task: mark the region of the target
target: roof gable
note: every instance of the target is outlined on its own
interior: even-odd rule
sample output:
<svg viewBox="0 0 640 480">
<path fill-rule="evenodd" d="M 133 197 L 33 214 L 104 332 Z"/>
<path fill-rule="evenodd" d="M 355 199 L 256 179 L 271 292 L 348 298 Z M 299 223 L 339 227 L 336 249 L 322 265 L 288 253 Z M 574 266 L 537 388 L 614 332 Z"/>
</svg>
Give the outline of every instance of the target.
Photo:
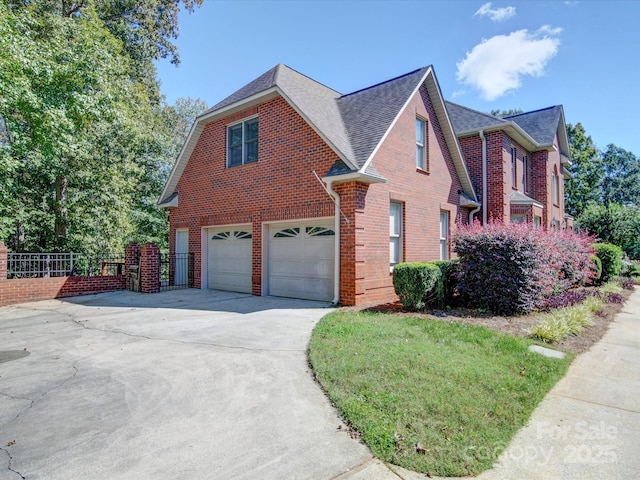
<svg viewBox="0 0 640 480">
<path fill-rule="evenodd" d="M 180 153 L 164 188 L 159 205 L 173 206 L 176 201 L 174 196 L 171 205 L 167 203 L 170 196 L 174 193 L 181 175 L 205 126 L 215 120 L 280 95 L 297 111 L 336 153 L 339 159 L 337 167 L 330 170 L 329 175 L 345 175 L 346 171 L 384 180 L 370 164 L 371 158 L 409 101 L 422 84 L 426 85 L 434 106 L 464 190 L 470 197 L 475 198 L 475 193 L 440 91 L 432 67 L 426 67 L 347 95 L 342 95 L 336 91 L 280 63 L 235 92 L 205 112 L 197 118 Z"/>
<path fill-rule="evenodd" d="M 554 106 L 543 109 L 511 116 L 505 117 L 504 120 L 513 121 L 529 134 L 535 141 L 541 145 L 549 145 L 553 144 L 558 129 L 558 125 L 560 118 L 561 106 Z"/>
<path fill-rule="evenodd" d="M 425 67 L 404 75 L 341 97 L 337 101 L 353 150 L 356 165 L 362 169 L 398 115 L 422 81 L 429 67 Z"/>
</svg>

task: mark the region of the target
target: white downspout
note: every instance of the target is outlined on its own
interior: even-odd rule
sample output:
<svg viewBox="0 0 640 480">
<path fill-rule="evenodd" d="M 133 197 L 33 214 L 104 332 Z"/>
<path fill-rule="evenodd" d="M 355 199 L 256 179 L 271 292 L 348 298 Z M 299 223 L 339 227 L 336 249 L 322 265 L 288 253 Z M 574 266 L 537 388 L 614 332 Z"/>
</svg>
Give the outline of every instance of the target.
<svg viewBox="0 0 640 480">
<path fill-rule="evenodd" d="M 333 186 L 331 180 L 326 180 L 327 193 L 328 192 L 334 200 L 335 208 L 335 227 L 334 229 L 335 233 L 334 242 L 335 240 L 334 253 L 334 297 L 332 301 L 334 305 L 338 305 L 340 298 L 340 235 L 340 216 L 341 212 L 340 207 L 340 196 L 333 190 Z"/>
<path fill-rule="evenodd" d="M 486 138 L 482 129 L 479 132 L 480 137 L 482 140 L 482 186 L 483 190 L 482 195 L 483 222 L 483 225 L 486 226 L 488 218 L 487 207 L 487 147 Z"/>
</svg>

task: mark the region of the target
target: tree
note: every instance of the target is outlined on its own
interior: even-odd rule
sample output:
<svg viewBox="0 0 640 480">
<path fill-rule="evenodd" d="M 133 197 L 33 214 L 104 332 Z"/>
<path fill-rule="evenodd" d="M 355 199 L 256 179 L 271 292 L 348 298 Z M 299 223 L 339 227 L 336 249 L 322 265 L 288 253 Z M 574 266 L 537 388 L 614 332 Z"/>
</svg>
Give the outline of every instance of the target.
<svg viewBox="0 0 640 480">
<path fill-rule="evenodd" d="M 120 248 L 137 232 L 146 229 L 138 214 L 145 195 L 154 197 L 150 204 L 155 204 L 159 189 L 148 177 L 155 175 L 163 179 L 176 149 L 172 127 L 164 115 L 153 60 L 169 56 L 177 63 L 177 51 L 170 41 L 177 36 L 177 15 L 181 4 L 190 10 L 201 0 L 144 0 L 140 2 L 121 0 L 23 0 L 4 2 L 0 9 L 0 237 L 14 249 L 42 250 L 57 249 L 103 249 Z M 153 212 L 162 221 L 163 212 Z"/>
<path fill-rule="evenodd" d="M 640 158 L 636 157 L 632 152 L 625 150 L 610 143 L 602 156 L 602 162 L 604 173 L 604 178 L 602 184 L 602 202 L 606 204 L 611 202 L 626 205 L 633 205 L 640 206 Z"/>
<path fill-rule="evenodd" d="M 635 259 L 640 259 L 640 210 L 637 205 L 624 205 L 613 203 L 607 204 L 592 204 L 587 207 L 576 220 L 576 226 L 596 236 L 598 241 L 609 243 L 620 246 L 629 257 Z"/>
<path fill-rule="evenodd" d="M 602 194 L 603 167 L 599 152 L 592 140 L 587 134 L 582 124 L 578 123 L 574 126 L 567 123 L 567 130 L 572 164 L 568 168 L 572 178 L 565 181 L 565 208 L 570 215 L 577 216 L 590 205 L 600 203 Z"/>
<path fill-rule="evenodd" d="M 501 118 L 517 115 L 524 113 L 523 109 L 518 108 L 513 109 L 503 110 L 498 109 L 494 109 L 490 111 L 490 115 Z"/>
</svg>

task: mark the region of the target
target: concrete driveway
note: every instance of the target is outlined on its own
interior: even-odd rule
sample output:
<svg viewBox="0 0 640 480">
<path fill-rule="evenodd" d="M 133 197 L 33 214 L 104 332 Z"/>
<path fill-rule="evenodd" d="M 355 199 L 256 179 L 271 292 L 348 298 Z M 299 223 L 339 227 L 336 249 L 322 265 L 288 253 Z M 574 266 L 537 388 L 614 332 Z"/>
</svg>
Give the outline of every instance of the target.
<svg viewBox="0 0 640 480">
<path fill-rule="evenodd" d="M 314 324 L 329 311 L 323 303 L 212 291 L 184 290 L 150 295 L 119 292 L 0 308 L 0 479 L 144 479 L 332 479 L 372 458 L 367 448 L 338 428 L 342 423 L 314 379 L 307 364 L 306 349 Z"/>
</svg>

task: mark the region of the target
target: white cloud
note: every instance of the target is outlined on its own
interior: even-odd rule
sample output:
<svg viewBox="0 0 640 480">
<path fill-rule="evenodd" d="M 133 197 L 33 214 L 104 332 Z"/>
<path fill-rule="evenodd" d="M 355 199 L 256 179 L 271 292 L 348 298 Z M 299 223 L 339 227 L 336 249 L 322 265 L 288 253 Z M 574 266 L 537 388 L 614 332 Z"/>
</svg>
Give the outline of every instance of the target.
<svg viewBox="0 0 640 480">
<path fill-rule="evenodd" d="M 516 15 L 516 11 L 515 7 L 510 6 L 502 8 L 491 9 L 491 2 L 489 2 L 484 4 L 478 9 L 474 15 L 487 16 L 493 21 L 497 22 L 505 20 L 512 17 Z"/>
<path fill-rule="evenodd" d="M 498 35 L 484 40 L 466 54 L 466 58 L 457 63 L 457 80 L 461 83 L 466 84 L 480 91 L 483 98 L 491 101 L 521 86 L 521 78 L 526 75 L 536 77 L 543 75 L 548 62 L 555 56 L 561 43 L 557 37 L 562 30 L 545 25 L 532 34 L 525 30 L 519 30 L 506 35 Z"/>
</svg>

